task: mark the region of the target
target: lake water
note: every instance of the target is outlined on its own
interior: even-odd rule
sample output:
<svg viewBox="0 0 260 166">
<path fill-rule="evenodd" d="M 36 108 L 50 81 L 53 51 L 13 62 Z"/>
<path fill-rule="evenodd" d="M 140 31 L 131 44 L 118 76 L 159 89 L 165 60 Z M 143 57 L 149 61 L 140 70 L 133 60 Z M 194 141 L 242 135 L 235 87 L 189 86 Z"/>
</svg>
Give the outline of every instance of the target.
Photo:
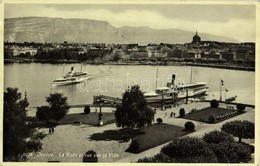
<svg viewBox="0 0 260 166">
<path fill-rule="evenodd" d="M 28 99 L 31 107 L 42 105 L 47 105 L 45 98 L 51 93 L 60 92 L 67 96 L 69 104 L 88 104 L 92 103 L 94 95 L 108 95 L 117 97 L 121 97 L 123 92 L 130 86 L 136 84 L 140 85 L 144 91 L 150 91 L 154 90 L 156 82 L 156 74 L 157 66 L 129 65 L 99 65 L 77 64 L 43 64 L 37 63 L 23 64 L 15 63 L 4 65 L 4 88 L 9 87 L 17 87 L 21 93 L 27 92 Z M 208 99 L 214 98 L 219 99 L 220 93 L 220 80 L 224 80 L 224 85 L 222 88 L 222 97 L 223 99 L 237 95 L 238 96 L 236 101 L 251 104 L 255 104 L 255 72 L 220 69 L 200 67 L 194 67 L 184 66 L 158 66 L 158 76 L 157 87 L 164 86 L 166 82 L 170 82 L 171 74 L 177 73 L 177 83 L 183 82 L 190 83 L 191 73 L 192 70 L 192 82 L 206 82 L 210 88 L 209 91 Z M 92 79 L 80 84 L 54 87 L 50 85 L 54 79 L 59 78 L 70 70 L 73 65 L 75 71 L 85 71 L 92 75 Z M 228 92 L 224 91 L 228 88 Z"/>
</svg>

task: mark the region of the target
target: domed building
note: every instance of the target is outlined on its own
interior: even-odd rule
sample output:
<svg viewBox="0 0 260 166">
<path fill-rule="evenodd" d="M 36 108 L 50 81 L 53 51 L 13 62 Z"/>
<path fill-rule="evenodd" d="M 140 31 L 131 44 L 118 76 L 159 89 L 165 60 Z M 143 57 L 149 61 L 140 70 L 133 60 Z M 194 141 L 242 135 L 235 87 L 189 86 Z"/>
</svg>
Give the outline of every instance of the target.
<svg viewBox="0 0 260 166">
<path fill-rule="evenodd" d="M 198 36 L 198 32 L 196 30 L 196 34 L 195 34 L 191 43 L 194 44 L 199 44 L 201 42 L 201 38 Z"/>
</svg>

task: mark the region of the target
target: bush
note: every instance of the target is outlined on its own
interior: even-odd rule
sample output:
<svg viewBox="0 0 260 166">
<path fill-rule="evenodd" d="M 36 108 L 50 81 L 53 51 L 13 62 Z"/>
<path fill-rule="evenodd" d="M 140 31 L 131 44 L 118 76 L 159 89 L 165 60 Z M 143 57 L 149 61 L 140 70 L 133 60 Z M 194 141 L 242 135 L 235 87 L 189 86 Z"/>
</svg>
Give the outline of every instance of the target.
<svg viewBox="0 0 260 166">
<path fill-rule="evenodd" d="M 160 118 L 156 118 L 158 119 L 156 120 L 159 124 L 163 122 L 164 121 Z"/>
<path fill-rule="evenodd" d="M 215 120 L 214 116 L 210 115 L 208 119 L 210 123 L 214 123 L 215 121 Z"/>
<path fill-rule="evenodd" d="M 247 147 L 239 143 L 235 142 L 228 142 L 223 141 L 218 144 L 209 144 L 209 145 L 214 152 L 218 159 L 218 162 L 223 163 L 234 163 L 247 162 L 252 159 L 251 158 L 250 148 Z"/>
<path fill-rule="evenodd" d="M 37 107 L 36 117 L 41 121 L 45 121 L 50 119 L 50 108 L 47 106 L 40 106 L 42 107 Z"/>
<path fill-rule="evenodd" d="M 217 162 L 217 158 L 216 156 L 210 148 L 207 143 L 202 140 L 198 138 L 184 137 L 186 138 L 178 138 L 173 140 L 172 142 L 161 149 L 161 152 L 169 157 L 174 159 L 179 163 L 212 163 Z"/>
<path fill-rule="evenodd" d="M 233 121 L 225 123 L 221 128 L 221 130 L 234 136 L 235 137 L 239 137 L 239 142 L 241 142 L 242 138 L 248 139 L 254 139 L 255 137 L 255 124 L 249 121 L 245 120 L 241 121 L 242 120 L 235 120 L 237 121 Z"/>
<path fill-rule="evenodd" d="M 84 114 L 89 114 L 90 112 L 91 111 L 89 106 L 85 106 L 84 110 Z"/>
<path fill-rule="evenodd" d="M 222 142 L 233 142 L 235 141 L 233 137 L 229 134 L 221 131 L 216 130 L 205 134 L 204 135 L 202 139 L 206 142 L 212 144 L 210 143 L 218 144 Z"/>
<path fill-rule="evenodd" d="M 211 101 L 210 104 L 211 108 L 218 108 L 219 104 L 217 100 L 215 99 Z"/>
<path fill-rule="evenodd" d="M 190 121 L 189 121 L 185 123 L 185 130 L 188 131 L 193 131 L 195 129 L 195 125 Z"/>
<path fill-rule="evenodd" d="M 183 108 L 182 107 L 179 111 L 179 115 L 181 118 L 185 116 L 185 109 Z"/>
<path fill-rule="evenodd" d="M 140 159 L 136 162 L 141 163 L 174 163 L 176 162 L 175 159 L 171 158 L 167 156 L 162 153 L 159 153 L 152 157 L 146 157 L 142 159 Z"/>
<path fill-rule="evenodd" d="M 243 104 L 238 104 L 237 106 L 237 110 L 240 111 L 244 111 L 245 109 L 245 105 Z"/>
<path fill-rule="evenodd" d="M 98 162 L 98 160 L 96 152 L 92 150 L 88 150 L 90 151 L 87 151 L 83 157 L 83 162 Z"/>
</svg>

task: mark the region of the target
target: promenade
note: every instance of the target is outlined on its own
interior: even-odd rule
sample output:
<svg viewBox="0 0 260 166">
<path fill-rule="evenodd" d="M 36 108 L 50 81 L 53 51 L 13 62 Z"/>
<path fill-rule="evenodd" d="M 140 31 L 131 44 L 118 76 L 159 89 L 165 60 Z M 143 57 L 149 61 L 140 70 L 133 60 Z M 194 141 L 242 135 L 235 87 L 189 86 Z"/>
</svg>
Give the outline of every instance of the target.
<svg viewBox="0 0 260 166">
<path fill-rule="evenodd" d="M 138 154 L 133 154 L 124 151 L 127 149 L 131 142 L 121 142 L 117 140 L 94 140 L 91 136 L 96 133 L 102 133 L 105 131 L 113 131 L 121 129 L 116 127 L 115 123 L 111 124 L 100 127 L 85 125 L 60 125 L 55 128 L 55 132 L 52 134 L 48 134 L 48 129 L 39 129 L 48 135 L 42 141 L 43 145 L 43 149 L 39 152 L 31 154 L 28 161 L 41 162 L 53 161 L 68 162 L 82 162 L 82 155 L 89 150 L 93 150 L 100 156 L 98 159 L 99 162 L 128 162 L 126 163 L 135 162 L 141 158 L 150 157 L 160 152 L 160 150 L 163 146 L 167 144 L 160 145 Z M 155 115 L 155 120 L 158 118 L 162 118 L 164 123 L 179 126 L 184 128 L 184 124 L 189 120 L 186 119 L 170 117 L 171 112 L 175 113 L 178 117 L 180 108 L 184 108 L 187 112 L 196 107 L 198 109 L 202 108 L 207 107 L 209 103 L 200 102 L 196 103 L 184 104 L 173 108 L 169 108 L 163 111 L 158 109 Z M 225 123 L 229 121 L 238 120 L 248 120 L 254 122 L 255 110 L 251 108 L 247 108 L 246 113 L 237 116 L 219 123 L 215 124 L 208 124 L 200 122 L 194 121 L 195 127 L 196 131 L 185 136 L 197 137 L 201 137 L 207 132 L 215 130 L 219 130 L 221 126 Z M 84 108 L 72 108 L 69 110 L 69 114 L 74 113 L 82 113 Z M 102 112 L 112 112 L 115 108 L 110 108 L 102 108 Z M 247 139 L 243 139 L 244 142 L 250 143 L 254 143 L 254 140 Z M 220 107 L 225 107 L 225 104 L 220 104 Z M 94 111 L 95 107 L 90 109 Z"/>
</svg>

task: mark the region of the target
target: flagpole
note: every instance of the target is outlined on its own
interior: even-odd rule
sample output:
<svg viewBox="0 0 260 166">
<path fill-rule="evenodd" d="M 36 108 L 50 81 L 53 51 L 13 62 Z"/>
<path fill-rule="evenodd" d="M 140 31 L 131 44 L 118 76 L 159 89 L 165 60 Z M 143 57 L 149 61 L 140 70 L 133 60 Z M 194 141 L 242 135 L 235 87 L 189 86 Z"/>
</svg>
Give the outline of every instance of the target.
<svg viewBox="0 0 260 166">
<path fill-rule="evenodd" d="M 227 90 L 225 88 L 225 102 L 227 98 L 226 97 Z"/>
<path fill-rule="evenodd" d="M 222 80 L 220 80 L 220 101 L 222 101 L 222 92 L 221 94 L 222 88 Z"/>
</svg>

